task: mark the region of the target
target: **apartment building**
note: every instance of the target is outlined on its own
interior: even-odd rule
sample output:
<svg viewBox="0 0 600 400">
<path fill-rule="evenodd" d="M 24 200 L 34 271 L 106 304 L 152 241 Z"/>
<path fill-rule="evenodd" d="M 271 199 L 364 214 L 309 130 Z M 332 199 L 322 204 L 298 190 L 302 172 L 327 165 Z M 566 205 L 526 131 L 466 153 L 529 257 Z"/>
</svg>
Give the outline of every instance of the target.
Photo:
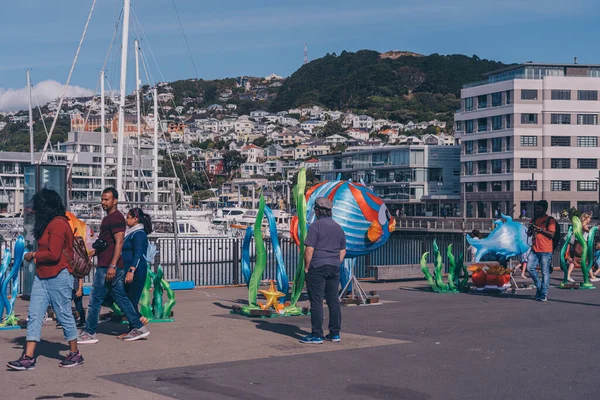
<svg viewBox="0 0 600 400">
<path fill-rule="evenodd" d="M 549 203 L 551 213 L 556 216 L 564 209 L 575 207 L 583 211 L 598 210 L 598 149 L 600 102 L 597 95 L 600 90 L 600 65 L 524 63 L 489 73 L 485 81 L 465 85 L 461 92 L 461 109 L 455 113 L 455 136 L 461 143 L 461 184 L 468 217 L 491 218 L 496 210 L 516 215 L 524 208 L 528 216 L 532 216 L 532 200 L 546 199 Z"/>
<path fill-rule="evenodd" d="M 58 149 L 45 153 L 42 162 L 46 164 L 67 165 L 73 164 L 69 181 L 70 199 L 73 204 L 79 201 L 99 201 L 103 188 L 100 183 L 104 175 L 106 186 L 116 186 L 116 156 L 117 150 L 111 133 L 106 134 L 105 163 L 105 171 L 101 167 L 101 132 L 69 132 L 68 141 L 58 145 Z M 141 144 L 141 158 L 137 154 L 137 143 L 126 138 L 124 169 L 124 184 L 126 188 L 126 193 L 122 198 L 129 200 L 135 200 L 140 192 L 142 196 L 142 201 L 152 201 L 153 195 L 153 182 L 152 173 L 153 169 L 152 146 L 145 144 Z M 23 211 L 24 167 L 30 164 L 30 153 L 18 152 L 0 152 L 0 212 L 19 212 Z M 170 200 L 170 187 L 175 184 L 175 178 L 159 177 L 158 184 L 159 201 L 166 202 Z M 36 162 L 41 158 L 42 153 L 35 153 L 34 158 Z"/>
<path fill-rule="evenodd" d="M 343 179 L 361 180 L 368 186 L 373 188 L 374 192 L 383 198 L 392 210 L 404 208 L 406 214 L 412 216 L 439 216 L 445 208 L 447 215 L 458 215 L 460 206 L 460 146 L 432 145 L 412 145 L 408 146 L 388 146 L 320 156 L 316 172 L 323 180 L 335 180 L 339 173 Z"/>
</svg>

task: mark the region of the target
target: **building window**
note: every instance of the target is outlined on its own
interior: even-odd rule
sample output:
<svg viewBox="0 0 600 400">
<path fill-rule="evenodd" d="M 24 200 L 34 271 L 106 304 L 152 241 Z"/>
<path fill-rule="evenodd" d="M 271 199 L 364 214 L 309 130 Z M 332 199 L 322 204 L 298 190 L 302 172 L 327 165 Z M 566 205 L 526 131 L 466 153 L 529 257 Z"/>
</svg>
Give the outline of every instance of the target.
<svg viewBox="0 0 600 400">
<path fill-rule="evenodd" d="M 595 136 L 578 136 L 577 139 L 577 147 L 597 147 L 597 137 Z"/>
<path fill-rule="evenodd" d="M 502 182 L 494 181 L 496 182 L 491 182 L 492 192 L 501 192 L 502 190 Z"/>
<path fill-rule="evenodd" d="M 578 90 L 577 93 L 577 99 L 580 100 L 590 100 L 594 101 L 598 100 L 598 92 L 595 90 Z"/>
<path fill-rule="evenodd" d="M 513 150 L 512 143 L 512 137 L 507 136 L 506 138 L 505 136 L 505 150 L 508 151 Z"/>
<path fill-rule="evenodd" d="M 487 168 L 487 160 L 482 160 L 484 161 L 479 161 L 477 162 L 478 170 L 478 175 L 483 175 L 488 173 Z"/>
<path fill-rule="evenodd" d="M 537 191 L 537 181 L 525 180 L 524 181 L 520 181 L 520 190 L 523 191 Z"/>
<path fill-rule="evenodd" d="M 524 100 L 537 100 L 538 98 L 538 91 L 536 90 L 528 90 L 524 89 L 522 90 L 521 91 L 521 99 Z"/>
<path fill-rule="evenodd" d="M 537 167 L 537 159 L 533 158 L 522 158 L 520 161 L 521 168 L 524 169 L 536 169 Z"/>
<path fill-rule="evenodd" d="M 487 95 L 481 95 L 479 96 L 478 97 L 478 109 L 487 108 Z"/>
<path fill-rule="evenodd" d="M 597 125 L 598 123 L 597 114 L 578 114 L 577 117 L 577 124 L 582 125 Z"/>
<path fill-rule="evenodd" d="M 465 184 L 465 191 L 468 192 L 473 192 L 473 184 L 472 182 L 468 182 L 466 183 Z"/>
<path fill-rule="evenodd" d="M 551 90 L 551 99 L 554 100 L 571 100 L 571 91 L 569 90 Z"/>
<path fill-rule="evenodd" d="M 101 157 L 93 157 L 93 162 L 96 163 L 101 163 Z"/>
<path fill-rule="evenodd" d="M 551 161 L 551 169 L 570 169 L 570 162 L 571 160 L 567 158 L 552 158 Z"/>
<path fill-rule="evenodd" d="M 521 146 L 522 147 L 537 147 L 537 137 L 535 136 L 521 136 L 520 140 Z"/>
<path fill-rule="evenodd" d="M 524 124 L 537 124 L 538 116 L 537 114 L 521 114 L 521 123 Z"/>
<path fill-rule="evenodd" d="M 465 132 L 468 133 L 473 133 L 474 131 L 474 121 L 472 120 L 469 120 L 465 121 Z"/>
<path fill-rule="evenodd" d="M 492 96 L 492 107 L 502 106 L 502 92 L 494 92 L 496 93 L 492 93 L 491 98 Z"/>
<path fill-rule="evenodd" d="M 506 125 L 506 129 L 508 129 L 512 128 L 513 119 L 511 114 L 507 114 L 506 116 L 505 114 Z"/>
<path fill-rule="evenodd" d="M 477 184 L 478 192 L 487 192 L 487 182 L 478 182 Z"/>
<path fill-rule="evenodd" d="M 458 132 L 462 131 L 462 121 L 456 121 L 456 131 Z"/>
<path fill-rule="evenodd" d="M 580 169 L 597 169 L 598 166 L 597 159 L 577 159 L 577 168 Z"/>
<path fill-rule="evenodd" d="M 466 141 L 465 143 L 464 141 L 465 153 L 466 154 L 473 154 L 474 150 L 473 141 Z"/>
<path fill-rule="evenodd" d="M 492 141 L 492 152 L 501 152 L 502 150 L 502 138 L 493 138 Z"/>
<path fill-rule="evenodd" d="M 487 131 L 487 118 L 479 118 L 478 121 L 478 132 L 483 132 Z"/>
<path fill-rule="evenodd" d="M 470 111 L 474 109 L 474 98 L 472 97 L 470 97 L 465 99 L 465 111 Z"/>
<path fill-rule="evenodd" d="M 502 173 L 502 160 L 493 160 L 491 161 L 492 169 L 492 174 L 498 174 Z"/>
<path fill-rule="evenodd" d="M 570 191 L 571 183 L 570 181 L 551 181 L 551 186 L 550 190 L 553 191 Z"/>
<path fill-rule="evenodd" d="M 551 136 L 551 146 L 556 147 L 568 147 L 570 146 L 571 138 L 567 136 Z"/>
<path fill-rule="evenodd" d="M 474 166 L 472 165 L 475 164 L 471 161 L 467 161 L 469 162 L 465 162 L 465 175 L 473 175 Z"/>
<path fill-rule="evenodd" d="M 487 145 L 487 139 L 481 139 L 483 140 L 478 140 L 478 153 L 486 153 L 488 152 Z"/>
<path fill-rule="evenodd" d="M 506 191 L 510 191 L 513 189 L 511 188 L 512 182 L 510 181 L 505 181 L 506 189 L 505 187 Z"/>
<path fill-rule="evenodd" d="M 501 130 L 502 128 L 502 116 L 494 116 L 490 119 L 492 119 L 492 130 Z"/>
<path fill-rule="evenodd" d="M 577 190 L 580 191 L 597 191 L 597 181 L 577 181 Z"/>
<path fill-rule="evenodd" d="M 512 90 L 511 92 L 510 90 L 505 92 L 506 98 L 506 105 L 511 104 L 513 103 L 512 94 Z"/>
<path fill-rule="evenodd" d="M 570 124 L 571 122 L 571 115 L 569 114 L 551 114 L 551 124 Z"/>
</svg>

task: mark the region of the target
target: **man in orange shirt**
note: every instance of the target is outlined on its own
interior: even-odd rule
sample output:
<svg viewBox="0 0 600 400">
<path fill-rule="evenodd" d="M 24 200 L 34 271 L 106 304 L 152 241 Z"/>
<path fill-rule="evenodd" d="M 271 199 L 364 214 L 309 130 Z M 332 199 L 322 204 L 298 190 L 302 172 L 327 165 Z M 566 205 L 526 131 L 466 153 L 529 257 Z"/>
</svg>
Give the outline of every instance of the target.
<svg viewBox="0 0 600 400">
<path fill-rule="evenodd" d="M 547 301 L 547 296 L 549 285 L 551 264 L 553 249 L 553 240 L 556 230 L 556 221 L 551 217 L 546 214 L 548 207 L 547 201 L 542 200 L 535 203 L 534 208 L 534 215 L 529 228 L 527 234 L 532 237 L 532 246 L 527 265 L 527 269 L 537 289 L 535 299 L 543 302 Z M 539 263 L 541 267 L 542 277 L 541 283 L 536 269 Z"/>
</svg>

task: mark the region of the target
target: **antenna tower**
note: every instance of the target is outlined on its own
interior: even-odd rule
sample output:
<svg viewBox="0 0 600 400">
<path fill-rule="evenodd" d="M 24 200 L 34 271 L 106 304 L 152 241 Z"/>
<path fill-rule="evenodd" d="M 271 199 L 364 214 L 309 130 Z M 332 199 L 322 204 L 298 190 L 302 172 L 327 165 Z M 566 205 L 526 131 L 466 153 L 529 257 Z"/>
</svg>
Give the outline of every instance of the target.
<svg viewBox="0 0 600 400">
<path fill-rule="evenodd" d="M 308 53 L 307 44 L 305 41 L 304 48 L 304 59 L 303 63 L 305 66 L 308 62 Z"/>
</svg>

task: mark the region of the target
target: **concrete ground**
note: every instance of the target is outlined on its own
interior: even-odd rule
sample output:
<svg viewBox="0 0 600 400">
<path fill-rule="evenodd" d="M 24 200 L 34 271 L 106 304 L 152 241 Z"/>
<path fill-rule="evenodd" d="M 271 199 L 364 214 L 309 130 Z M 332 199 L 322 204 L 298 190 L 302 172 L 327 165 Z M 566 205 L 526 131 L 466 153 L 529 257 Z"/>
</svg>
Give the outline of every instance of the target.
<svg viewBox="0 0 600 400">
<path fill-rule="evenodd" d="M 150 339 L 127 343 L 112 337 L 125 327 L 107 322 L 99 326 L 99 344 L 81 346 L 85 361 L 84 366 L 66 370 L 57 367 L 67 350 L 60 330 L 51 322 L 44 324 L 44 340 L 39 347 L 36 370 L 21 372 L 6 370 L 0 374 L 2 397 L 32 399 L 89 398 L 132 399 L 136 398 L 237 399 L 507 399 L 516 398 L 545 399 L 597 399 L 600 395 L 600 387 L 596 375 L 600 345 L 595 334 L 599 330 L 600 290 L 551 290 L 548 303 L 532 301 L 533 290 L 524 290 L 512 295 L 435 294 L 427 291 L 424 282 L 365 283 L 365 290 L 378 290 L 384 305 L 343 308 L 342 342 L 317 345 L 301 345 L 297 339 L 310 331 L 310 316 L 266 319 L 253 319 L 229 314 L 229 306 L 246 299 L 246 288 L 202 289 L 177 293 L 176 323 L 150 324 Z M 20 357 L 26 331 L 0 331 L 0 357 L 3 362 Z M 17 300 L 17 313 L 26 314 L 27 301 Z"/>
</svg>

